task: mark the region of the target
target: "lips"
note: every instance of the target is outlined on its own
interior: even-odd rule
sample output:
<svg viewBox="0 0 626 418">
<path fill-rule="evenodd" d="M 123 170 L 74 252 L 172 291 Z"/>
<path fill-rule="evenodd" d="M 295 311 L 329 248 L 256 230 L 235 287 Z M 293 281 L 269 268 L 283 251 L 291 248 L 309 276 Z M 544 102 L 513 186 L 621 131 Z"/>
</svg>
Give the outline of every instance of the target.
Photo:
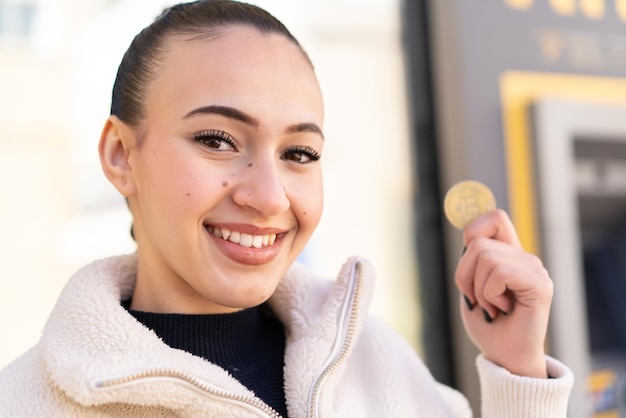
<svg viewBox="0 0 626 418">
<path fill-rule="evenodd" d="M 284 233 L 274 233 L 278 231 L 271 231 L 271 233 L 262 234 L 249 232 L 265 232 L 257 229 L 246 226 L 240 227 L 248 232 L 243 232 L 240 230 L 230 229 L 223 226 L 219 227 L 205 225 L 206 230 L 218 249 L 225 255 L 232 260 L 238 263 L 249 265 L 260 265 L 268 263 L 274 260 L 280 252 L 282 241 L 284 237 Z M 251 231 L 250 229 L 255 229 L 255 231 Z"/>
</svg>

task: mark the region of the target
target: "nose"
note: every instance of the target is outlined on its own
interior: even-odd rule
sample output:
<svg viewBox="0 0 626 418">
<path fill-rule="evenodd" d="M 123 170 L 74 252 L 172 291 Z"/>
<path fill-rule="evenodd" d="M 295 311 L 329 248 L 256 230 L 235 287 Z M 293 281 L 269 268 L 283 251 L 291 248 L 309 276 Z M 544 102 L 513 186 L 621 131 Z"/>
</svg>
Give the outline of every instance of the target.
<svg viewBox="0 0 626 418">
<path fill-rule="evenodd" d="M 262 160 L 257 160 L 248 164 L 242 169 L 243 173 L 233 193 L 233 199 L 238 205 L 250 208 L 261 214 L 270 216 L 282 213 L 289 209 L 290 204 L 285 187 L 281 179 L 280 167 L 279 166 L 280 162 L 271 157 L 267 157 Z"/>
</svg>

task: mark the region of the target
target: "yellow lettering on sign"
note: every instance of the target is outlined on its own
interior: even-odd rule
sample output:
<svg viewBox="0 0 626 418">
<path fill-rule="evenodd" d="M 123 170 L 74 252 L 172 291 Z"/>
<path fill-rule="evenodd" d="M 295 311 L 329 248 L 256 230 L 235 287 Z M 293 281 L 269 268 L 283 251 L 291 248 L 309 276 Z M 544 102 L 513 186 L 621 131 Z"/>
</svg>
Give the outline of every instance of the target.
<svg viewBox="0 0 626 418">
<path fill-rule="evenodd" d="M 604 18 L 606 14 L 606 0 L 578 0 L 581 12 L 585 18 L 596 20 L 600 20 Z M 549 5 L 554 12 L 560 15 L 570 17 L 575 16 L 578 10 L 577 0 L 548 0 Z M 512 9 L 521 10 L 529 10 L 533 8 L 536 0 L 504 0 L 504 3 Z M 615 10 L 617 15 L 622 21 L 626 23 L 626 0 L 613 0 L 615 5 Z"/>
<path fill-rule="evenodd" d="M 626 0 L 615 0 L 615 7 L 617 15 L 619 16 L 622 21 L 626 22 Z"/>
<path fill-rule="evenodd" d="M 571 16 L 575 15 L 576 11 L 576 0 L 548 0 L 552 8 L 556 13 L 567 16 Z"/>
<path fill-rule="evenodd" d="M 533 6 L 534 0 L 505 0 L 506 4 L 510 7 L 514 9 L 522 10 L 526 10 L 532 7 Z"/>
<path fill-rule="evenodd" d="M 580 0 L 580 7 L 583 15 L 590 19 L 599 20 L 604 18 L 605 12 L 605 0 Z"/>
</svg>

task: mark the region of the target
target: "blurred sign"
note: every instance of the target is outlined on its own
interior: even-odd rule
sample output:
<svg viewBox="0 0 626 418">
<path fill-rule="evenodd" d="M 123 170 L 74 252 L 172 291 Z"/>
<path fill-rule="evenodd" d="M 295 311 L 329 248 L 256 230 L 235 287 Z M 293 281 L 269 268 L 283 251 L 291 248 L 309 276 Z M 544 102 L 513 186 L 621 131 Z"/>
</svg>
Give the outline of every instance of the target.
<svg viewBox="0 0 626 418">
<path fill-rule="evenodd" d="M 618 383 L 618 376 L 611 370 L 600 370 L 593 373 L 589 379 L 589 391 L 592 401 L 594 417 L 599 418 L 619 418 L 617 385 Z"/>
<path fill-rule="evenodd" d="M 444 141 L 452 142 L 448 156 L 444 155 L 444 165 L 466 167 L 466 173 L 450 174 L 451 182 L 466 178 L 473 178 L 490 183 L 498 200 L 511 214 L 527 250 L 537 251 L 534 191 L 531 165 L 532 150 L 526 138 L 521 141 L 509 137 L 516 117 L 510 109 L 517 105 L 509 100 L 512 93 L 518 96 L 566 95 L 587 100 L 622 100 L 620 93 L 626 72 L 626 0 L 502 0 L 495 2 L 478 2 L 471 0 L 461 0 L 453 2 L 432 2 L 440 30 L 455 29 L 435 38 L 435 54 L 442 57 L 438 67 L 446 70 L 435 75 L 440 84 L 447 84 L 448 108 L 440 110 L 444 116 L 449 115 L 456 120 L 447 121 L 461 127 Z M 592 85 L 597 82 L 604 87 L 612 80 L 620 82 L 607 88 L 610 93 L 594 94 Z M 451 154 L 461 149 L 467 151 L 461 156 Z M 560 87 L 553 91 L 555 80 Z M 577 93 L 569 93 L 571 85 Z M 538 88 L 537 81 L 544 87 Z"/>
<path fill-rule="evenodd" d="M 438 120 L 440 167 L 443 190 L 461 179 L 475 179 L 490 185 L 500 206 L 510 213 L 524 247 L 531 252 L 541 254 L 532 125 L 530 106 L 545 97 L 606 105 L 626 105 L 626 0 L 509 0 L 487 1 L 465 0 L 447 1 L 429 0 L 430 20 L 433 24 L 433 68 Z M 455 341 L 456 362 L 459 366 L 457 376 L 461 390 L 469 394 L 473 403 L 476 383 L 466 378 L 473 370 L 473 358 L 465 354 L 470 348 Z M 580 378 L 573 394 L 571 407 L 575 414 L 584 414 L 586 389 Z M 448 270 L 454 271 L 459 252 L 450 250 Z M 458 336 L 458 341 L 464 343 L 463 336 Z M 608 395 L 600 390 L 598 396 Z"/>
</svg>

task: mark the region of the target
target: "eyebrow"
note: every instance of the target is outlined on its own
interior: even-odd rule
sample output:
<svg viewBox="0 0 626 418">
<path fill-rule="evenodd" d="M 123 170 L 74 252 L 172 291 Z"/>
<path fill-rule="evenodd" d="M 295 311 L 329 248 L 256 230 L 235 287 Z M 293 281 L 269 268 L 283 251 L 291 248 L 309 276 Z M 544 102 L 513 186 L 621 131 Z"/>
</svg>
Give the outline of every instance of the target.
<svg viewBox="0 0 626 418">
<path fill-rule="evenodd" d="M 188 119 L 200 115 L 217 114 L 238 121 L 258 129 L 261 125 L 259 120 L 233 107 L 217 105 L 210 105 L 197 108 L 191 111 L 184 116 L 183 119 Z M 310 132 L 319 134 L 323 139 L 324 137 L 322 130 L 317 124 L 310 122 L 305 122 L 288 126 L 285 131 L 288 134 L 304 132 Z"/>
<path fill-rule="evenodd" d="M 324 139 L 324 135 L 321 129 L 317 124 L 313 123 L 301 123 L 299 124 L 291 125 L 286 129 L 286 133 L 291 134 L 291 133 L 310 132 L 319 134 Z"/>
</svg>

